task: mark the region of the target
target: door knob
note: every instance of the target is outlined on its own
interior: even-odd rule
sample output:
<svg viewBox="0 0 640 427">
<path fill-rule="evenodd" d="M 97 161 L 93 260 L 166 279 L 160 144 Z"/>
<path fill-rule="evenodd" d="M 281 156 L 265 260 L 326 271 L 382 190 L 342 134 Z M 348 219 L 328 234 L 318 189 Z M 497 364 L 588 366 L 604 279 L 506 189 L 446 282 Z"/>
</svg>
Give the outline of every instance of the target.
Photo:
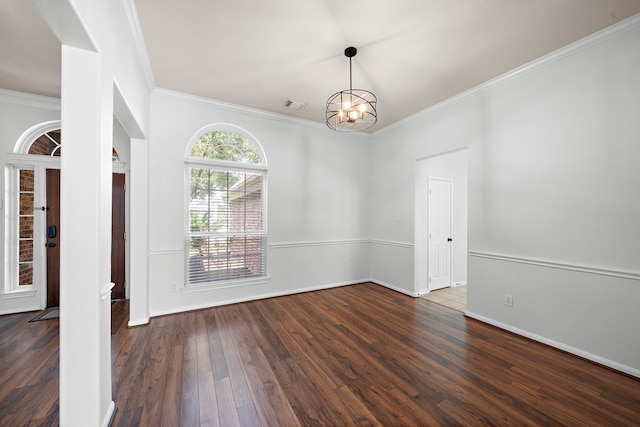
<svg viewBox="0 0 640 427">
<path fill-rule="evenodd" d="M 46 246 L 52 248 L 50 247 L 55 247 L 56 245 L 56 243 L 50 243 L 46 244 Z"/>
<path fill-rule="evenodd" d="M 448 238 L 447 240 L 448 242 L 452 242 L 452 238 Z"/>
</svg>

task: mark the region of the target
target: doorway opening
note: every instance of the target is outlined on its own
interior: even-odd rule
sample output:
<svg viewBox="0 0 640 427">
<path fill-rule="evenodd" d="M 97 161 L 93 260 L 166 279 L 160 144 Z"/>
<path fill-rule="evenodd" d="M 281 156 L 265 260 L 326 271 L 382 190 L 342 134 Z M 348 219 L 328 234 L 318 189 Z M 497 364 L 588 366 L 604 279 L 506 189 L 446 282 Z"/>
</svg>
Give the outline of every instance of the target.
<svg viewBox="0 0 640 427">
<path fill-rule="evenodd" d="M 416 295 L 461 311 L 466 309 L 467 264 L 468 158 L 467 148 L 418 160 L 416 184 L 415 247 L 415 291 Z"/>
<path fill-rule="evenodd" d="M 13 290 L 38 292 L 41 308 L 59 307 L 60 279 L 60 235 L 65 231 L 60 229 L 60 159 L 63 146 L 59 120 L 34 127 L 27 132 L 30 137 L 21 141 L 16 147 L 16 154 L 7 170 L 9 195 L 7 207 L 11 213 L 8 217 L 7 238 L 10 242 L 7 246 L 8 286 Z M 111 299 L 126 299 L 126 275 L 127 255 L 126 242 L 127 206 L 125 189 L 126 172 L 117 150 L 112 148 L 113 170 L 112 205 L 111 281 L 115 284 Z"/>
</svg>

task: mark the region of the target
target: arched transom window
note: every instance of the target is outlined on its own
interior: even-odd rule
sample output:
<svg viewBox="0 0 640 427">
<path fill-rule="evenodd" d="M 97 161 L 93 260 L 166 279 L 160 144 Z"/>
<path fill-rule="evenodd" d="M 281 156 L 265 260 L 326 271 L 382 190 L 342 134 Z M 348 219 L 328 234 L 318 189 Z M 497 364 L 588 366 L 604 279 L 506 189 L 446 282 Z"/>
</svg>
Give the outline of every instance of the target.
<svg viewBox="0 0 640 427">
<path fill-rule="evenodd" d="M 61 157 L 61 147 L 62 141 L 60 129 L 55 129 L 51 131 L 46 132 L 33 141 L 29 147 L 27 154 L 38 155 L 44 155 L 56 157 Z M 121 160 L 115 148 L 112 148 L 112 160 L 115 164 Z"/>
<path fill-rule="evenodd" d="M 240 129 L 218 126 L 200 132 L 189 144 L 185 161 L 186 168 L 185 233 L 185 281 L 186 285 L 201 284 L 213 284 L 266 277 L 266 222 L 265 213 L 266 163 L 262 149 L 255 139 Z"/>
<path fill-rule="evenodd" d="M 61 132 L 59 128 L 45 133 L 32 142 L 28 150 L 28 154 L 43 155 L 55 156 L 57 157 L 61 156 Z"/>
</svg>

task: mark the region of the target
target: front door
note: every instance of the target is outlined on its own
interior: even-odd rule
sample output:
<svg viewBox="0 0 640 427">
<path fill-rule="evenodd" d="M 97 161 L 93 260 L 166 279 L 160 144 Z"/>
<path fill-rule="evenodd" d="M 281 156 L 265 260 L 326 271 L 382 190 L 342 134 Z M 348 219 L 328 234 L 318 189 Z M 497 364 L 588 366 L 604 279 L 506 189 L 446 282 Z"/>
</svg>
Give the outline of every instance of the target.
<svg viewBox="0 0 640 427">
<path fill-rule="evenodd" d="M 112 234 L 111 257 L 111 280 L 115 285 L 112 291 L 112 299 L 125 299 L 125 232 L 125 175 L 114 173 L 112 181 Z"/>
<path fill-rule="evenodd" d="M 429 178 L 428 185 L 428 231 L 429 235 L 428 254 L 428 272 L 429 280 L 428 287 L 430 291 L 450 286 L 451 284 L 451 244 L 452 240 L 451 229 L 451 192 L 452 184 L 450 180 Z"/>
<path fill-rule="evenodd" d="M 60 169 L 46 169 L 46 175 L 46 214 L 47 220 L 46 229 L 47 273 L 47 307 L 59 307 L 60 279 Z M 112 299 L 125 299 L 125 286 L 124 282 L 125 274 L 125 180 L 125 174 L 113 174 L 112 201 L 113 206 L 112 215 L 112 244 L 111 267 L 112 275 L 111 280 L 115 285 L 112 291 Z"/>
<path fill-rule="evenodd" d="M 47 307 L 59 307 L 60 266 L 60 181 L 60 170 L 56 169 L 46 169 L 46 176 L 46 238 L 47 286 Z"/>
</svg>

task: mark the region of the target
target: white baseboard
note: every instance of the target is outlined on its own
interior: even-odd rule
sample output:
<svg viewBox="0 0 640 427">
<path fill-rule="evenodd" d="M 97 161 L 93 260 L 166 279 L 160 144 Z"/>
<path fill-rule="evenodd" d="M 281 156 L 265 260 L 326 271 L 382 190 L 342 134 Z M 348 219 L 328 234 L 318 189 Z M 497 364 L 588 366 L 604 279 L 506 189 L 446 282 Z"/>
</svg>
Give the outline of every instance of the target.
<svg viewBox="0 0 640 427">
<path fill-rule="evenodd" d="M 102 423 L 102 427 L 108 427 L 112 424 L 113 418 L 115 414 L 115 405 L 114 401 L 111 401 L 108 409 L 104 419 Z"/>
<path fill-rule="evenodd" d="M 416 297 L 420 296 L 420 292 L 411 291 L 407 291 L 407 290 L 390 284 L 379 280 L 371 279 L 369 279 L 366 281 L 371 282 L 390 289 L 404 294 L 412 297 Z"/>
<path fill-rule="evenodd" d="M 467 285 L 467 280 L 462 280 L 464 281 L 459 281 L 451 284 L 448 288 L 453 288 Z M 416 296 L 421 296 L 427 294 L 431 292 L 432 291 L 427 288 L 416 291 Z M 446 289 L 447 289 L 447 287 L 443 288 L 439 288 L 435 290 Z"/>
<path fill-rule="evenodd" d="M 516 334 L 567 352 L 602 365 L 635 377 L 640 379 L 640 370 L 619 363 L 565 344 L 556 341 L 512 326 L 478 314 L 468 311 L 464 311 L 465 316 L 469 317 Z"/>
<path fill-rule="evenodd" d="M 137 319 L 135 320 L 131 319 L 129 320 L 128 325 L 130 327 L 140 326 L 145 325 L 149 323 L 150 319 L 149 317 L 145 317 L 147 318 Z"/>
</svg>

